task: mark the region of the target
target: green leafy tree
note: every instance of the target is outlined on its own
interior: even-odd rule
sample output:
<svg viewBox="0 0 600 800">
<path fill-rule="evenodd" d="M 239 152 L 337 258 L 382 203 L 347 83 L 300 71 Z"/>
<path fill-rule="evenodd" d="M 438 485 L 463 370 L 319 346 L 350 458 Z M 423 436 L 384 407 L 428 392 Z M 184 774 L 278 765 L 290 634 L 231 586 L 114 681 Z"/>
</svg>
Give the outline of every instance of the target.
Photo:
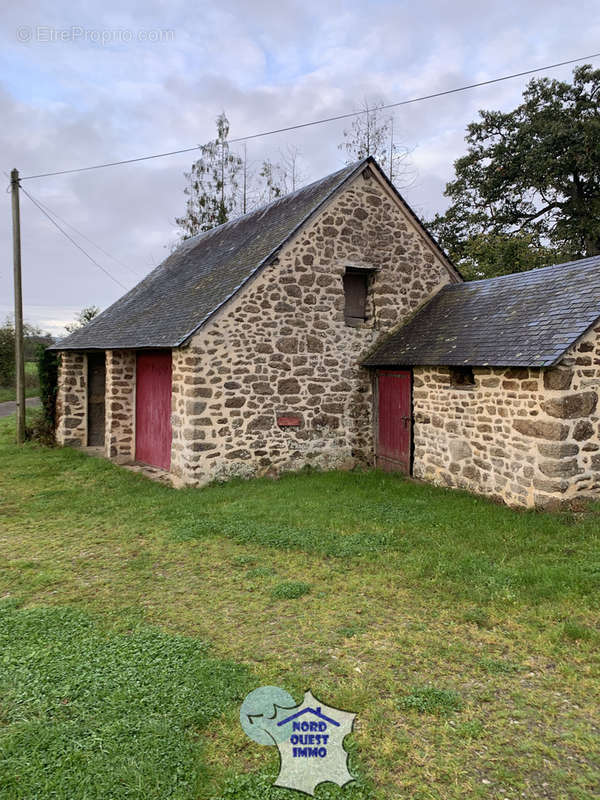
<svg viewBox="0 0 600 800">
<path fill-rule="evenodd" d="M 50 333 L 42 331 L 38 326 L 34 326 L 26 323 L 24 326 L 24 357 L 25 361 L 32 362 L 37 361 L 38 354 L 38 350 L 40 346 L 44 348 L 49 346 L 54 342 L 54 338 Z"/>
<path fill-rule="evenodd" d="M 0 328 L 0 387 L 5 388 L 15 386 L 15 330 L 14 323 L 11 318 L 7 318 L 5 322 Z M 23 350 L 25 362 L 37 360 L 38 347 L 46 347 L 53 343 L 54 337 L 50 334 L 44 332 L 38 327 L 24 322 L 23 329 Z M 26 382 L 28 377 L 26 373 Z"/>
<path fill-rule="evenodd" d="M 231 151 L 228 142 L 229 122 L 224 112 L 217 117 L 217 138 L 200 147 L 201 156 L 192 166 L 190 172 L 183 173 L 188 183 L 184 191 L 187 197 L 186 210 L 184 216 L 175 218 L 183 240 L 224 223 L 243 212 L 243 200 L 240 195 L 240 174 L 244 167 L 244 162 L 241 157 Z"/>
<path fill-rule="evenodd" d="M 472 280 L 488 278 L 517 272 L 521 272 L 559 262 L 569 260 L 570 254 L 559 249 L 542 245 L 537 238 L 528 233 L 519 233 L 508 235 L 489 233 L 474 234 L 464 242 L 449 244 L 453 239 L 451 235 L 443 235 L 438 227 L 436 231 L 438 240 L 442 242 L 465 279 Z"/>
<path fill-rule="evenodd" d="M 436 216 L 430 227 L 459 267 L 475 268 L 475 274 L 488 275 L 527 269 L 554 261 L 598 254 L 600 249 L 600 71 L 585 65 L 574 70 L 572 83 L 545 78 L 531 80 L 524 93 L 522 103 L 511 112 L 481 111 L 479 120 L 467 127 L 467 154 L 455 162 L 455 179 L 447 184 L 445 194 L 452 202 L 445 214 Z"/>
<path fill-rule="evenodd" d="M 87 324 L 100 313 L 100 308 L 94 305 L 90 306 L 84 307 L 78 314 L 74 321 L 65 325 L 65 330 L 70 334 L 83 327 Z"/>
</svg>

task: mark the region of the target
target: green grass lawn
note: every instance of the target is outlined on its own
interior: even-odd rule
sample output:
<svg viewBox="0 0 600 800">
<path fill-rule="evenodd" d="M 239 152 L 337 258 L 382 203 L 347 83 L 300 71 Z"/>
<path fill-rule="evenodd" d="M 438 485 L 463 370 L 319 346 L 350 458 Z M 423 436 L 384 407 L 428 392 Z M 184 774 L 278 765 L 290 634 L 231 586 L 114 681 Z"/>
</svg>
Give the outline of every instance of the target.
<svg viewBox="0 0 600 800">
<path fill-rule="evenodd" d="M 600 778 L 598 663 L 599 659 L 600 507 L 559 514 L 513 511 L 463 493 L 434 488 L 380 473 L 314 473 L 176 491 L 76 451 L 12 445 L 14 418 L 0 422 L 0 797 L 9 799 L 172 798 L 195 800 L 290 800 L 301 795 L 269 788 L 278 770 L 277 753 L 246 738 L 237 721 L 241 702 L 248 690 L 267 683 L 283 687 L 299 699 L 308 687 L 324 702 L 359 714 L 348 745 L 357 782 L 343 790 L 324 783 L 316 793 L 322 799 L 595 798 Z"/>
<path fill-rule="evenodd" d="M 38 395 L 39 391 L 39 382 L 37 364 L 34 362 L 25 362 L 25 393 L 26 397 L 33 397 Z M 16 397 L 16 393 L 14 385 L 9 387 L 0 387 L 0 402 L 14 401 Z"/>
</svg>

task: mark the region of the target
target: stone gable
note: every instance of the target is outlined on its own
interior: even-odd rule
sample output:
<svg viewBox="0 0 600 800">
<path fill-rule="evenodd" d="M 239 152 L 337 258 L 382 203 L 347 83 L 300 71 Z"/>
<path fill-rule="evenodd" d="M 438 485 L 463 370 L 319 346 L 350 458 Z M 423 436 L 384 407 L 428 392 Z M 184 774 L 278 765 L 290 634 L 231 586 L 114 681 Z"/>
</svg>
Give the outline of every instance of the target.
<svg viewBox="0 0 600 800">
<path fill-rule="evenodd" d="M 234 475 L 254 475 L 301 468 L 304 464 L 333 469 L 373 464 L 372 376 L 357 363 L 391 327 L 399 324 L 451 278 L 436 248 L 379 178 L 372 173 L 369 181 L 360 175 L 332 199 L 324 210 L 283 249 L 276 261 L 262 270 L 256 278 L 184 347 L 173 351 L 173 425 L 172 471 L 188 483 L 197 484 Z M 347 267 L 370 269 L 366 319 L 356 327 L 345 324 L 343 277 Z"/>
</svg>

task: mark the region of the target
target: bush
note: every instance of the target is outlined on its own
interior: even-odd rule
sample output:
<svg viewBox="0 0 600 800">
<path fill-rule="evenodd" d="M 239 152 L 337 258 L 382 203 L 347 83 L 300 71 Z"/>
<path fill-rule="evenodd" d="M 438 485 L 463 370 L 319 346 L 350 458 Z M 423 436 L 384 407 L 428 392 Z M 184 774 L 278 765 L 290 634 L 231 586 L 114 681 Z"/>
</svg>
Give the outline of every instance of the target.
<svg viewBox="0 0 600 800">
<path fill-rule="evenodd" d="M 37 362 L 25 361 L 24 382 L 25 388 L 26 390 L 35 389 L 39 389 L 39 378 Z"/>
<path fill-rule="evenodd" d="M 38 348 L 37 358 L 40 393 L 40 399 L 45 418 L 53 427 L 55 421 L 56 401 L 58 385 L 58 355 L 56 351 L 49 351 L 42 344 Z"/>
<path fill-rule="evenodd" d="M 15 387 L 15 330 L 13 322 L 8 320 L 0 328 L 0 387 Z M 37 360 L 39 351 L 52 344 L 53 338 L 50 334 L 44 333 L 37 327 L 24 323 L 23 328 L 23 354 L 26 362 Z M 32 382 L 33 376 L 26 371 L 25 376 L 25 386 L 32 388 L 37 385 L 37 379 Z"/>
<path fill-rule="evenodd" d="M 49 423 L 44 414 L 43 410 L 36 410 L 29 419 L 25 431 L 25 438 L 29 441 L 33 441 L 46 446 L 52 446 L 56 443 L 55 440 L 54 425 Z"/>
<path fill-rule="evenodd" d="M 26 432 L 27 438 L 48 445 L 54 444 L 54 438 L 56 403 L 58 383 L 58 354 L 54 351 L 48 351 L 44 345 L 38 345 L 37 358 L 41 411 L 34 415 L 32 422 L 27 428 Z"/>
<path fill-rule="evenodd" d="M 15 339 L 14 328 L 8 323 L 0 328 L 0 387 L 9 387 L 14 385 L 15 379 Z"/>
</svg>

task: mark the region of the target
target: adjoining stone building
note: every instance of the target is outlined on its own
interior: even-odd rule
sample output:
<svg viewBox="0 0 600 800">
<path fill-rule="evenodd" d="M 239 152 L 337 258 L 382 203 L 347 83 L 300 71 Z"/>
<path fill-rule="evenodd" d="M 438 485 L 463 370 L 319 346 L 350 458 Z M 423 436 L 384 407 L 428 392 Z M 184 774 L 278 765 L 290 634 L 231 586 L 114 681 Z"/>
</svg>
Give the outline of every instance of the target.
<svg viewBox="0 0 600 800">
<path fill-rule="evenodd" d="M 413 399 L 413 476 L 444 485 L 460 487 L 499 498 L 512 505 L 533 506 L 579 497 L 600 497 L 600 256 L 506 276 L 445 287 L 363 362 L 381 375 L 391 368 L 410 370 Z"/>
<path fill-rule="evenodd" d="M 309 465 L 330 469 L 377 465 L 433 481 L 500 497 L 511 504 L 527 506 L 576 495 L 600 495 L 600 438 L 597 402 L 600 385 L 600 258 L 467 285 L 371 157 L 231 222 L 187 240 L 141 283 L 85 327 L 54 346 L 62 352 L 57 405 L 57 438 L 60 444 L 103 447 L 106 456 L 120 463 L 139 461 L 168 470 L 180 484 L 199 485 L 237 475 L 275 474 Z"/>
</svg>

